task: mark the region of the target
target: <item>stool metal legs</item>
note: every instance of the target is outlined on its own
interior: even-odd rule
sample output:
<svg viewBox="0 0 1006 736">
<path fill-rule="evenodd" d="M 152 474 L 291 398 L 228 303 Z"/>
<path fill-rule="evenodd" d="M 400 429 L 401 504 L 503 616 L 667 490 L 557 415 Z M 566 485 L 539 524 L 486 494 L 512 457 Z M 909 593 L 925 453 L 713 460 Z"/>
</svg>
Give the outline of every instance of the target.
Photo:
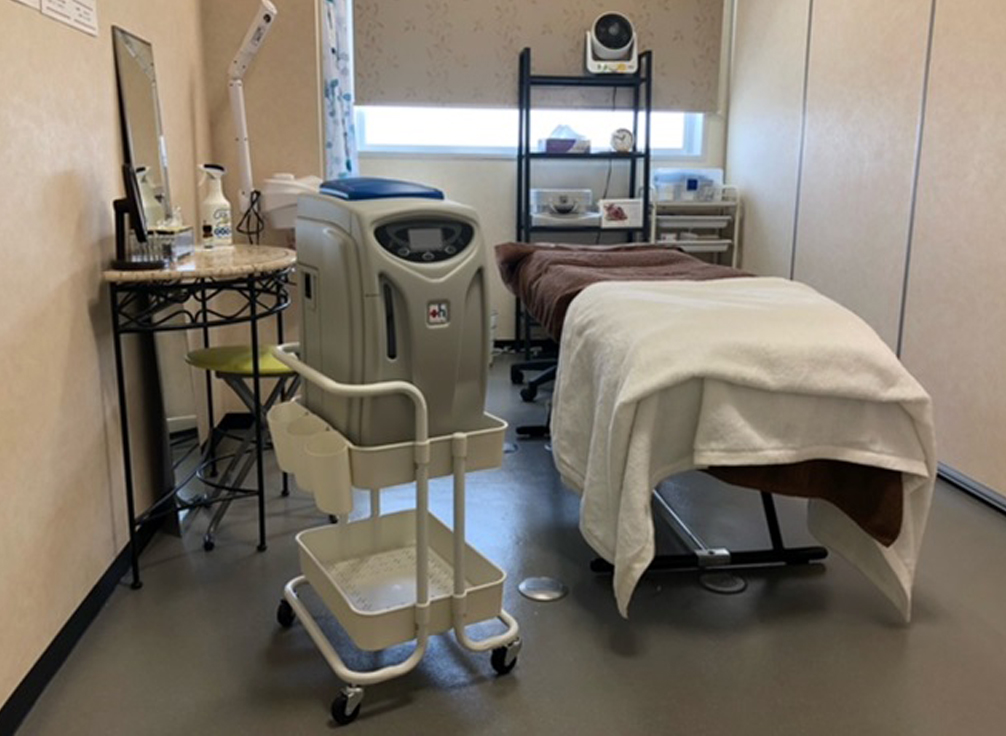
<svg viewBox="0 0 1006 736">
<path fill-rule="evenodd" d="M 204 550 L 209 551 L 215 547 L 215 533 L 233 500 L 248 493 L 242 487 L 252 467 L 261 457 L 260 452 L 251 453 L 252 446 L 256 441 L 256 433 L 253 426 L 241 436 L 239 446 L 234 452 L 219 479 L 213 482 L 200 475 L 202 482 L 217 489 L 208 500 L 216 501 L 222 491 L 230 495 L 220 501 L 204 536 Z M 245 405 L 254 419 L 258 415 L 259 421 L 265 421 L 265 416 L 277 401 L 284 400 L 296 392 L 300 382 L 300 376 L 281 376 L 262 406 L 257 411 L 254 392 L 240 376 L 217 373 L 217 377 L 224 381 Z M 207 453 L 203 458 L 203 465 L 208 466 L 220 459 Z M 286 473 L 283 477 L 284 482 L 283 495 L 289 495 Z"/>
</svg>

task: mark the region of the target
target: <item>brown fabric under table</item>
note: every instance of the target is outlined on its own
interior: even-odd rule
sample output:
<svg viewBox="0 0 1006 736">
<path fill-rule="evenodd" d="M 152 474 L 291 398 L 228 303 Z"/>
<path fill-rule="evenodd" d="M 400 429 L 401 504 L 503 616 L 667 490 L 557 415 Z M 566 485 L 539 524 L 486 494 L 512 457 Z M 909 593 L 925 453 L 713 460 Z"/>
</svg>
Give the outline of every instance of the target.
<svg viewBox="0 0 1006 736">
<path fill-rule="evenodd" d="M 605 281 L 686 280 L 698 281 L 751 276 L 743 271 L 702 261 L 676 249 L 657 245 L 585 246 L 508 242 L 496 246 L 496 258 L 503 281 L 554 340 L 559 341 L 565 316 L 572 301 L 586 286 Z M 903 512 L 902 475 L 895 471 L 833 460 L 821 459 L 792 464 L 759 466 L 711 467 L 705 471 L 730 484 L 783 495 L 827 500 L 841 510 L 882 545 L 889 546 L 900 534 Z"/>
</svg>

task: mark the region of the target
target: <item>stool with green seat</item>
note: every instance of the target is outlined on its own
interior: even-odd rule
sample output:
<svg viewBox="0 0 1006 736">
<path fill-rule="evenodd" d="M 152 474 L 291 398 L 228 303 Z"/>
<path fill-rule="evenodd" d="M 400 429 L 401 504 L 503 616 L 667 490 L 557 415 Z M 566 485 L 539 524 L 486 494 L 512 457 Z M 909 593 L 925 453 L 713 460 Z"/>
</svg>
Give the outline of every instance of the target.
<svg viewBox="0 0 1006 736">
<path fill-rule="evenodd" d="M 264 450 L 272 444 L 268 437 L 267 411 L 278 401 L 289 399 L 298 389 L 300 376 L 273 357 L 269 345 L 260 346 L 258 358 L 259 378 L 277 380 L 261 406 L 256 406 L 255 393 L 250 383 L 255 376 L 252 348 L 247 345 L 228 345 L 195 350 L 188 353 L 186 359 L 191 366 L 211 372 L 226 383 L 248 409 L 254 419 L 257 412 L 262 427 Z M 257 458 L 255 450 L 256 435 L 254 423 L 240 435 L 228 431 L 219 424 L 211 428 L 198 476 L 203 483 L 214 490 L 207 503 L 219 502 L 203 540 L 204 550 L 211 551 L 215 545 L 215 533 L 231 502 L 237 498 L 254 494 L 241 487 Z M 237 449 L 231 456 L 217 457 L 217 445 L 225 437 L 232 437 L 240 442 Z M 210 466 L 215 472 L 217 462 L 230 458 L 223 472 L 215 480 L 209 480 L 204 471 Z M 289 494 L 287 473 L 283 473 L 282 496 Z"/>
</svg>

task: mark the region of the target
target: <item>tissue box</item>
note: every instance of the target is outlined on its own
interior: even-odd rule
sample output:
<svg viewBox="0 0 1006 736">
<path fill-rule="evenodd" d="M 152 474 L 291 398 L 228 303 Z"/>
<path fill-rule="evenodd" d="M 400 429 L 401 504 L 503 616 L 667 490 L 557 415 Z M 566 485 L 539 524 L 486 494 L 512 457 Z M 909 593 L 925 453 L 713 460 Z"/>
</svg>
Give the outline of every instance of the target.
<svg viewBox="0 0 1006 736">
<path fill-rule="evenodd" d="M 598 203 L 601 219 L 600 227 L 604 229 L 635 228 L 643 227 L 643 203 L 641 199 L 601 199 Z"/>
<path fill-rule="evenodd" d="M 547 138 L 539 142 L 539 149 L 543 150 L 547 153 L 590 153 L 591 149 L 591 143 L 589 139 L 557 138 Z"/>
</svg>

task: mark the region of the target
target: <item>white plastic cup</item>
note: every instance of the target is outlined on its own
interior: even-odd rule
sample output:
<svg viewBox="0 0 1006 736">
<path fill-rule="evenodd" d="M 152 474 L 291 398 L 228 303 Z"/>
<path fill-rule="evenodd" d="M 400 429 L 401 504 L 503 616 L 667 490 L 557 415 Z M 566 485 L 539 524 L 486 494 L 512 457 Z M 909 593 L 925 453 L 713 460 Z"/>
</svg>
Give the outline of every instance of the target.
<svg viewBox="0 0 1006 736">
<path fill-rule="evenodd" d="M 307 464 L 305 450 L 307 443 L 313 438 L 330 429 L 326 423 L 319 417 L 307 411 L 303 416 L 294 420 L 286 425 L 286 435 L 289 440 L 291 449 L 289 467 L 284 468 L 287 473 L 292 473 L 298 476 L 297 481 L 300 486 L 305 487 L 302 477 L 305 473 Z"/>
<path fill-rule="evenodd" d="M 278 464 L 285 472 L 291 472 L 292 466 L 295 462 L 297 452 L 289 433 L 289 425 L 295 421 L 308 415 L 308 411 L 297 402 L 290 401 L 273 406 L 267 414 L 269 429 Z"/>
<path fill-rule="evenodd" d="M 304 473 L 298 477 L 298 484 L 315 495 L 315 504 L 322 511 L 336 516 L 347 515 L 352 511 L 353 501 L 352 483 L 348 440 L 340 433 L 334 430 L 329 430 L 313 437 L 304 445 L 305 467 Z"/>
</svg>

